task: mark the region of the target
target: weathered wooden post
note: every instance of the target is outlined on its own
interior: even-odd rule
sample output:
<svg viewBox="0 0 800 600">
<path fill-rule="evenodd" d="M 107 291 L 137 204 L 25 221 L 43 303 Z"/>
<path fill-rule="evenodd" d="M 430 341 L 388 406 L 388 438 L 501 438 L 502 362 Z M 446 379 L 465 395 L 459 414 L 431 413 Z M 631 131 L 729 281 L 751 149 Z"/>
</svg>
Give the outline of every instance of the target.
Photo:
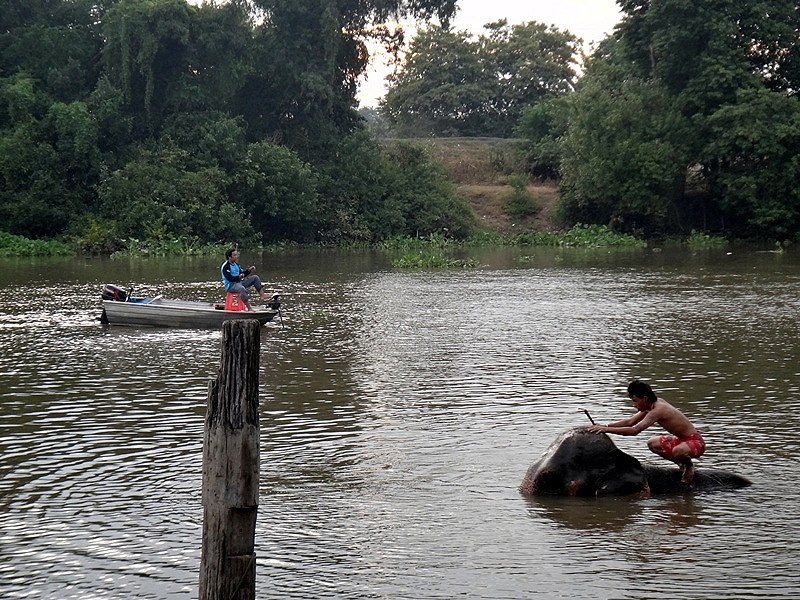
<svg viewBox="0 0 800 600">
<path fill-rule="evenodd" d="M 204 509 L 199 594 L 199 600 L 254 600 L 256 571 L 254 545 L 259 485 L 259 410 L 258 399 L 260 340 L 260 324 L 254 320 L 223 322 L 220 370 L 216 380 L 210 382 L 204 435 L 202 500 Z"/>
</svg>

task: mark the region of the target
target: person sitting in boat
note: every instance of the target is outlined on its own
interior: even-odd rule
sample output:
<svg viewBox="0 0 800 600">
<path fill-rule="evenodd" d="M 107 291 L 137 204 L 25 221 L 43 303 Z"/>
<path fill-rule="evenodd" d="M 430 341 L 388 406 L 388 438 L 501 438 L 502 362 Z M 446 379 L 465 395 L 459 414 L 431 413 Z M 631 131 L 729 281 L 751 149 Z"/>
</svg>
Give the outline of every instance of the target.
<svg viewBox="0 0 800 600">
<path fill-rule="evenodd" d="M 257 270 L 254 265 L 246 269 L 242 270 L 238 263 L 239 253 L 234 247 L 226 251 L 226 261 L 222 264 L 221 269 L 222 282 L 225 288 L 227 293 L 238 293 L 247 310 L 253 310 L 249 302 L 249 296 L 246 289 L 253 286 L 259 294 L 260 300 L 266 300 L 268 297 L 265 291 L 263 291 L 262 284 L 259 277 L 253 273 Z"/>
</svg>

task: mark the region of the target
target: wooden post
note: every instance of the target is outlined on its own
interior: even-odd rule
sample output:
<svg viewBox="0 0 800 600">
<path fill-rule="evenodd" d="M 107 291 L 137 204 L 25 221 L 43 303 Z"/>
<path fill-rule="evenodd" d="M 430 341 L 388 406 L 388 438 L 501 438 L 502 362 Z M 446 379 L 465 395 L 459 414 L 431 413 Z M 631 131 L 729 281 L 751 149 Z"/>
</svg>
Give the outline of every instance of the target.
<svg viewBox="0 0 800 600">
<path fill-rule="evenodd" d="M 202 501 L 204 509 L 199 594 L 199 600 L 254 600 L 256 571 L 254 545 L 259 485 L 259 413 L 258 394 L 260 351 L 260 324 L 254 320 L 223 322 L 221 360 L 217 379 L 210 382 L 204 435 Z"/>
</svg>

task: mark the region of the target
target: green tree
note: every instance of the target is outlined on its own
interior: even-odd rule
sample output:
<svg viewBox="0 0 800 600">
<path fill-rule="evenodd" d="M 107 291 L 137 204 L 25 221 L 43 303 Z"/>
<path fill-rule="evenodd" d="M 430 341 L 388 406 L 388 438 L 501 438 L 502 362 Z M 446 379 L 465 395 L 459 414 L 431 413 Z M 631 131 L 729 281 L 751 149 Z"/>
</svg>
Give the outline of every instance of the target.
<svg viewBox="0 0 800 600">
<path fill-rule="evenodd" d="M 197 238 L 203 241 L 253 240 L 254 232 L 244 210 L 227 200 L 228 176 L 218 167 L 192 168 L 187 152 L 173 147 L 142 149 L 142 150 L 122 168 L 111 173 L 100 185 L 100 217 L 117 222 L 119 235 L 140 240 L 159 241 L 182 238 L 187 239 Z"/>
<path fill-rule="evenodd" d="M 317 188 L 317 176 L 313 168 L 302 160 L 290 149 L 267 142 L 259 142 L 249 146 L 244 158 L 235 173 L 232 196 L 237 198 L 248 213 L 252 225 L 265 241 L 295 240 L 309 242 L 315 239 L 321 218 Z"/>
<path fill-rule="evenodd" d="M 386 154 L 355 135 L 364 126 L 354 109 L 356 85 L 368 62 L 367 43 L 376 39 L 396 48 L 402 32 L 384 25 L 389 19 L 407 17 L 446 21 L 455 12 L 455 0 L 239 0 L 195 6 L 180 0 L 16 0 L 4 3 L 0 15 L 0 212 L 3 226 L 29 236 L 78 236 L 93 250 L 114 248 L 116 236 L 158 240 L 168 238 L 245 239 L 261 232 L 267 239 L 372 239 L 412 230 L 426 230 L 451 217 L 459 223 L 461 206 L 451 195 L 435 177 L 430 178 L 423 160 L 400 160 L 413 176 L 432 181 L 438 189 L 413 211 L 392 185 L 411 186 L 400 167 L 390 165 Z M 353 176 L 338 185 L 336 168 Z M 350 160 L 349 151 L 362 158 L 365 168 Z"/>
<path fill-rule="evenodd" d="M 244 156 L 247 147 L 244 121 L 240 116 L 234 117 L 222 112 L 213 111 L 175 112 L 165 122 L 161 140 L 167 140 L 187 152 L 189 163 L 196 167 L 209 166 L 218 166 L 230 173 L 237 169 Z"/>
<path fill-rule="evenodd" d="M 134 124 L 141 138 L 157 133 L 163 118 L 168 111 L 175 108 L 174 96 L 181 91 L 178 85 L 182 75 L 188 68 L 188 53 L 191 11 L 184 0 L 124 0 L 109 10 L 104 19 L 104 35 L 107 41 L 103 49 L 104 72 L 112 85 L 121 91 L 127 109 L 134 117 Z"/>
<path fill-rule="evenodd" d="M 255 32 L 252 70 L 242 91 L 237 109 L 247 120 L 249 140 L 270 139 L 294 149 L 306 160 L 314 162 L 327 160 L 335 152 L 339 140 L 353 132 L 360 122 L 355 112 L 357 84 L 369 64 L 368 43 L 376 39 L 385 43 L 390 51 L 396 49 L 401 32 L 388 29 L 385 22 L 406 17 L 428 19 L 434 16 L 445 22 L 455 13 L 455 0 L 252 0 L 262 19 Z"/>
<path fill-rule="evenodd" d="M 640 71 L 640 75 L 658 77 L 673 94 L 688 93 L 684 100 L 689 108 L 702 109 L 707 113 L 719 104 L 734 101 L 738 89 L 758 82 L 775 91 L 796 90 L 800 79 L 800 54 L 796 42 L 797 33 L 800 28 L 800 15 L 795 4 L 782 0 L 699 0 L 692 2 L 681 0 L 620 0 L 620 5 L 625 16 L 618 27 L 617 36 L 625 42 L 630 58 Z"/>
<path fill-rule="evenodd" d="M 64 184 L 82 199 L 81 205 L 88 207 L 94 195 L 94 187 L 97 183 L 102 165 L 102 155 L 98 147 L 98 127 L 95 119 L 84 102 L 74 102 L 67 104 L 57 102 L 51 105 L 43 122 L 43 136 L 55 150 L 56 163 L 50 169 Z"/>
<path fill-rule="evenodd" d="M 493 73 L 496 89 L 486 110 L 488 131 L 495 131 L 499 137 L 508 137 L 526 108 L 545 100 L 560 97 L 573 91 L 576 78 L 575 63 L 580 51 L 580 40 L 568 32 L 533 21 L 509 27 L 505 19 L 485 26 L 490 35 L 481 38 L 489 72 Z"/>
<path fill-rule="evenodd" d="M 56 176 L 52 168 L 56 162 L 56 153 L 50 144 L 41 142 L 41 131 L 38 123 L 31 123 L 8 130 L 0 137 L 0 219 L 4 230 L 10 233 L 35 238 L 44 238 L 56 236 L 67 227 L 70 215 L 76 213 L 79 206 L 74 205 L 76 198 Z"/>
<path fill-rule="evenodd" d="M 0 78 L 26 71 L 54 99 L 64 102 L 80 100 L 92 89 L 99 75 L 100 65 L 97 59 L 103 44 L 100 27 L 100 21 L 113 0 L 25 0 L 4 0 L 0 5 Z"/>
<path fill-rule="evenodd" d="M 476 136 L 482 131 L 482 107 L 487 105 L 494 91 L 493 80 L 485 71 L 480 58 L 478 42 L 472 41 L 466 31 L 454 32 L 438 26 L 425 30 L 419 31 L 411 43 L 401 70 L 390 77 L 390 83 L 386 96 L 381 102 L 381 109 L 397 129 L 399 134 L 408 137 L 418 137 L 439 135 L 458 136 Z"/>
<path fill-rule="evenodd" d="M 525 108 L 544 99 L 565 94 L 571 90 L 576 76 L 574 65 L 579 41 L 569 33 L 534 22 L 509 27 L 505 19 L 485 26 L 489 34 L 474 40 L 470 34 L 437 27 L 420 31 L 411 43 L 402 68 L 391 77 L 389 90 L 381 105 L 382 110 L 403 131 L 411 134 L 509 137 Z"/>
<path fill-rule="evenodd" d="M 26 123 L 42 117 L 53 100 L 38 87 L 34 78 L 25 72 L 19 72 L 9 77 L 0 79 L 0 124 L 4 128 L 12 128 L 17 125 Z"/>
<path fill-rule="evenodd" d="M 690 130 L 689 123 L 674 107 L 670 95 L 655 81 L 643 80 L 630 75 L 622 68 L 601 61 L 590 63 L 580 88 L 572 100 L 569 127 L 563 141 L 561 168 L 561 213 L 569 224 L 578 222 L 606 224 L 625 231 L 651 234 L 662 233 L 669 228 L 668 219 L 678 216 L 676 202 L 680 199 L 689 161 L 683 141 Z"/>
<path fill-rule="evenodd" d="M 781 212 L 785 216 L 794 212 L 792 196 L 783 194 L 787 174 L 785 162 L 773 148 L 765 158 L 752 151 L 770 139 L 788 142 L 786 121 L 798 102 L 795 92 L 800 84 L 800 55 L 796 41 L 800 18 L 796 6 L 783 0 L 766 0 L 738 2 L 734 0 L 701 0 L 693 3 L 671 0 L 652 3 L 633 0 L 621 4 L 626 14 L 618 32 L 640 71 L 661 82 L 674 98 L 674 106 L 693 121 L 691 133 L 683 140 L 693 163 L 700 165 L 708 183 L 711 203 L 721 215 L 719 226 L 737 233 L 748 231 L 764 236 L 784 236 L 783 228 L 777 226 Z M 751 184 L 768 180 L 774 184 L 753 193 Z M 734 128 L 744 139 L 736 142 L 721 125 Z M 782 108 L 773 112 L 763 111 L 766 106 Z M 777 197 L 764 197 L 768 191 L 780 193 Z M 738 190 L 735 181 L 745 187 Z"/>
<path fill-rule="evenodd" d="M 567 131 L 571 97 L 566 95 L 547 99 L 533 105 L 524 111 L 514 131 L 515 136 L 520 140 L 519 149 L 525 158 L 528 172 L 535 177 L 546 179 L 556 179 L 560 177 L 560 169 L 562 140 Z"/>
<path fill-rule="evenodd" d="M 107 77 L 103 76 L 98 82 L 97 86 L 87 98 L 86 103 L 91 113 L 96 119 L 98 126 L 98 145 L 104 153 L 109 168 L 113 169 L 125 163 L 136 150 L 134 135 L 134 116 L 125 109 L 125 98 L 121 90 L 113 85 Z"/>
<path fill-rule="evenodd" d="M 728 215 L 731 229 L 740 237 L 756 237 L 784 240 L 794 237 L 800 229 L 800 163 L 797 158 L 800 154 L 800 104 L 795 97 L 761 88 L 756 90 L 746 89 L 740 91 L 736 102 L 720 108 L 709 119 L 710 135 L 700 160 L 709 166 L 709 179 L 712 196 L 718 198 L 723 214 Z"/>
<path fill-rule="evenodd" d="M 0 216 L 6 230 L 12 233 L 35 237 L 52 237 L 62 233 L 76 216 L 85 212 L 91 206 L 103 159 L 97 144 L 97 128 L 95 120 L 84 103 L 74 102 L 67 104 L 52 101 L 28 75 L 18 74 L 0 83 L 0 103 L 5 106 L 5 119 L 11 126 L 0 130 Z"/>
<path fill-rule="evenodd" d="M 563 213 L 572 221 L 611 223 L 629 230 L 677 231 L 706 226 L 740 235 L 784 238 L 797 231 L 796 171 L 789 157 L 797 151 L 795 145 L 799 55 L 795 42 L 800 20 L 797 9 L 782 1 L 684 0 L 623 0 L 620 4 L 625 15 L 612 39 L 605 40 L 593 57 L 571 104 L 567 129 L 558 148 L 561 159 Z M 532 129 L 528 144 L 535 149 L 548 139 Z M 701 176 L 692 186 L 685 185 L 689 173 Z"/>
<path fill-rule="evenodd" d="M 221 4 L 204 3 L 190 11 L 188 45 L 186 55 L 186 68 L 180 74 L 174 102 L 181 112 L 198 111 L 232 112 L 247 77 L 259 65 L 254 61 L 253 26 L 249 15 L 240 1 Z"/>
</svg>

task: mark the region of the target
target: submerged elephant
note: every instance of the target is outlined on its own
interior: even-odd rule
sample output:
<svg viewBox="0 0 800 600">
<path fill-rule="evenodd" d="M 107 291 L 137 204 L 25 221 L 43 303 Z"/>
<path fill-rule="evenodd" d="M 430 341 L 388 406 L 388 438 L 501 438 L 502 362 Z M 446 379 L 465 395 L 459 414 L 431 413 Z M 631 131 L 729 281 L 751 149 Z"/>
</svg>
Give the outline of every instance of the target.
<svg viewBox="0 0 800 600">
<path fill-rule="evenodd" d="M 603 496 L 637 495 L 645 498 L 653 494 L 665 494 L 724 489 L 735 489 L 752 485 L 749 480 L 733 473 L 716 469 L 696 469 L 692 483 L 688 485 L 681 483 L 679 469 L 666 466 L 643 465 L 635 458 L 618 449 L 606 434 L 589 433 L 582 427 L 566 431 L 552 444 L 540 459 L 529 468 L 520 487 L 521 493 L 528 495 Z"/>
</svg>

